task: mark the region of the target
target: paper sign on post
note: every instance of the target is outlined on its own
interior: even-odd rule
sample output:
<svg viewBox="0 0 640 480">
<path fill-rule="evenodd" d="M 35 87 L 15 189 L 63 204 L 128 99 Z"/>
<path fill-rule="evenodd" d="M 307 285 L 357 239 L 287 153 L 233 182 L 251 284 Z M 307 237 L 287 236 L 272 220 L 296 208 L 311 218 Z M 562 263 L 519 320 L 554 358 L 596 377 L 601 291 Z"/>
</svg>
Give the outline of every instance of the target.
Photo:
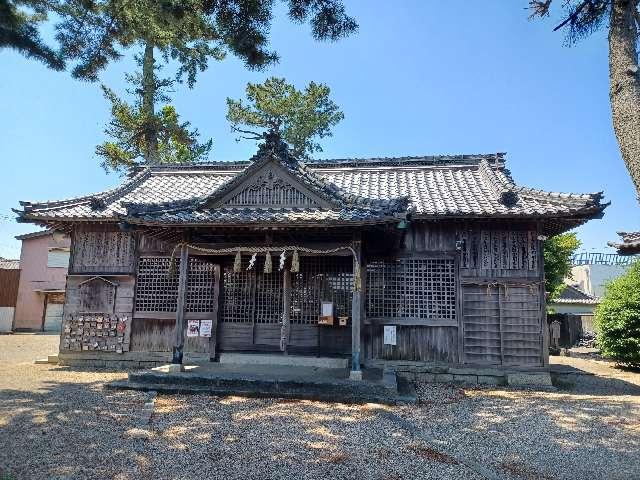
<svg viewBox="0 0 640 480">
<path fill-rule="evenodd" d="M 211 337 L 212 331 L 212 320 L 201 320 L 200 323 L 200 329 L 199 331 L 200 337 Z"/>
<path fill-rule="evenodd" d="M 187 333 L 187 337 L 197 337 L 199 333 L 199 327 L 200 321 L 198 320 L 188 320 Z"/>
<path fill-rule="evenodd" d="M 384 334 L 383 343 L 386 345 L 396 345 L 396 326 L 385 325 L 384 328 Z"/>
</svg>

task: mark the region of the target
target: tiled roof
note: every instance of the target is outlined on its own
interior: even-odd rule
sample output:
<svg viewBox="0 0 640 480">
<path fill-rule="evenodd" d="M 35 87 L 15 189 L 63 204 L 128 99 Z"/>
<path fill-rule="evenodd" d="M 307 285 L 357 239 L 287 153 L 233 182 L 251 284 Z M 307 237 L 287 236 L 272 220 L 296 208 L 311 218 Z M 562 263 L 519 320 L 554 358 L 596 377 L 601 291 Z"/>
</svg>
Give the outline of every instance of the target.
<svg viewBox="0 0 640 480">
<path fill-rule="evenodd" d="M 38 231 L 20 235 L 14 237 L 18 240 L 24 240 L 32 238 L 36 238 L 51 235 L 53 231 L 49 230 L 40 230 L 42 231 Z"/>
<path fill-rule="evenodd" d="M 7 259 L 0 257 L 0 269 L 5 270 L 16 270 L 20 268 L 20 264 L 19 260 L 15 260 Z"/>
<path fill-rule="evenodd" d="M 265 158 L 264 152 L 254 157 L 253 162 L 215 162 L 195 164 L 154 166 L 140 169 L 118 188 L 109 191 L 63 201 L 38 203 L 22 202 L 23 210 L 17 212 L 23 221 L 39 221 L 53 226 L 56 222 L 125 220 L 134 222 L 169 223 L 267 223 L 298 222 L 302 223 L 387 221 L 398 214 L 410 213 L 413 219 L 428 218 L 546 218 L 555 223 L 549 229 L 555 231 L 565 230 L 601 214 L 607 204 L 602 204 L 602 193 L 582 195 L 547 192 L 516 186 L 505 166 L 504 154 L 325 160 L 302 163 L 285 156 L 281 163 L 307 187 L 333 202 L 333 209 L 301 209 L 243 208 L 205 209 L 204 203 L 229 191 Z"/>
<path fill-rule="evenodd" d="M 584 292 L 576 287 L 569 285 L 565 285 L 564 289 L 559 296 L 552 301 L 552 303 L 571 304 L 590 304 L 594 305 L 599 303 L 597 298 Z"/>
<path fill-rule="evenodd" d="M 608 242 L 608 245 L 617 249 L 619 254 L 628 255 L 640 253 L 640 232 L 618 232 L 618 234 L 621 238 L 622 242 Z"/>
</svg>

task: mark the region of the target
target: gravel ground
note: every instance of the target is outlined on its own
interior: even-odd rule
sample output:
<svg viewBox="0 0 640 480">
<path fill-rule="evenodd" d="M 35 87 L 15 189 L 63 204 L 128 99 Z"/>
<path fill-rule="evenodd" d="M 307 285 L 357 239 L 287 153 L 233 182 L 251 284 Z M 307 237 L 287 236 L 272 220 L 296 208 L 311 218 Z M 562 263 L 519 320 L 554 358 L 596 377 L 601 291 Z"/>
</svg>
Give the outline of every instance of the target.
<svg viewBox="0 0 640 480">
<path fill-rule="evenodd" d="M 590 373 L 562 375 L 558 392 L 534 392 L 484 388 L 463 389 L 452 386 L 417 384 L 420 406 L 388 407 L 377 405 L 358 406 L 318 402 L 232 397 L 158 395 L 150 422 L 147 407 L 154 394 L 134 392 L 118 392 L 102 389 L 105 382 L 126 376 L 122 372 L 92 371 L 33 364 L 34 359 L 56 351 L 58 337 L 38 335 L 0 336 L 0 430 L 4 448 L 0 449 L 0 478 L 22 478 L 135 479 L 141 478 L 176 479 L 217 478 L 230 479 L 366 479 L 387 480 L 425 478 L 489 479 L 640 479 L 640 374 L 615 370 L 609 363 L 562 357 L 553 361 Z"/>
</svg>

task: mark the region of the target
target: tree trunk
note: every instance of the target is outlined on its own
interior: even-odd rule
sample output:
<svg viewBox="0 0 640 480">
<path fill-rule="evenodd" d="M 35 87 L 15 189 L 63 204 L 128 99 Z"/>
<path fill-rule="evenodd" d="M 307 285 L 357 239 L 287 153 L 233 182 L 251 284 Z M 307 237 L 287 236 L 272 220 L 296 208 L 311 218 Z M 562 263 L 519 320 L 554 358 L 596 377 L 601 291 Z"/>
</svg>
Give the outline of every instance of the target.
<svg viewBox="0 0 640 480">
<path fill-rule="evenodd" d="M 158 145 L 157 130 L 155 126 L 155 113 L 154 109 L 156 85 L 154 67 L 154 42 L 148 39 L 145 44 L 145 48 L 143 60 L 142 85 L 142 110 L 145 120 L 145 149 L 144 147 L 145 161 L 148 165 L 157 163 Z"/>
<path fill-rule="evenodd" d="M 622 157 L 633 180 L 638 198 L 640 199 L 640 74 L 638 70 L 637 36 L 638 32 L 636 22 L 638 0 L 612 0 L 609 35 L 610 100 L 611 104 L 614 130 L 620 147 Z"/>
</svg>

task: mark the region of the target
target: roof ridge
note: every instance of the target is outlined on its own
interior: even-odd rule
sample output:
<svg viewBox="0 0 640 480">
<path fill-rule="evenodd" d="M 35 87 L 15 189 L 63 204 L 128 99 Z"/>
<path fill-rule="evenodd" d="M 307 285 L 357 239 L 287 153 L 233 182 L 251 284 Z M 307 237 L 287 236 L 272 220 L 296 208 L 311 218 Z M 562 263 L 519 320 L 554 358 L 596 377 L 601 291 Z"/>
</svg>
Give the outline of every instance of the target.
<svg viewBox="0 0 640 480">
<path fill-rule="evenodd" d="M 97 210 L 105 208 L 107 204 L 114 200 L 117 197 L 121 197 L 134 189 L 151 176 L 151 171 L 149 166 L 120 185 L 110 190 L 94 194 L 90 200 L 92 209 Z"/>
<path fill-rule="evenodd" d="M 506 152 L 495 152 L 497 153 L 477 154 L 424 155 L 389 157 L 363 157 L 328 159 L 312 159 L 303 161 L 310 168 L 321 168 L 331 166 L 359 166 L 403 163 L 402 164 L 428 165 L 435 164 L 459 164 L 478 163 L 483 160 L 491 160 L 497 163 L 505 164 Z M 132 172 L 138 173 L 141 169 L 150 168 L 152 172 L 186 170 L 221 167 L 241 168 L 251 164 L 252 160 L 232 161 L 220 161 L 192 162 L 176 164 L 164 164 L 133 167 Z"/>
</svg>

